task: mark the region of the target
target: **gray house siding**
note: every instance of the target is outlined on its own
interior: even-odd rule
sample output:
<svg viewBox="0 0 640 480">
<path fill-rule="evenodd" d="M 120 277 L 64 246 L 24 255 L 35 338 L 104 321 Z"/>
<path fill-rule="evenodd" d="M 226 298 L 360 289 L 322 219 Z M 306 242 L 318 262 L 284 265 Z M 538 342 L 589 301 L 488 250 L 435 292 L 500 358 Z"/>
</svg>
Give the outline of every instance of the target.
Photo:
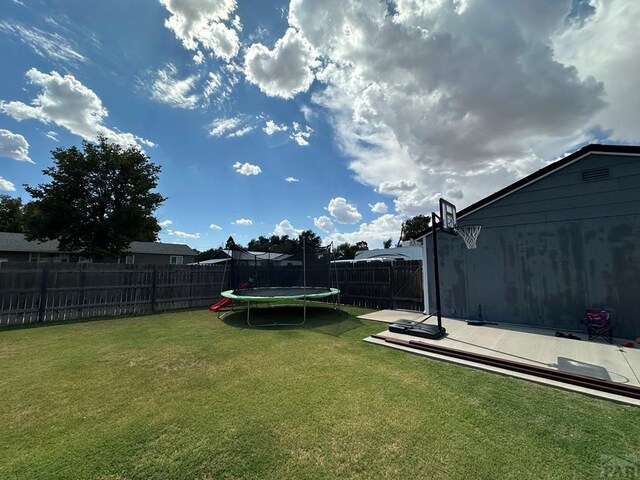
<svg viewBox="0 0 640 480">
<path fill-rule="evenodd" d="M 29 252 L 20 252 L 0 251 L 0 261 L 21 262 L 29 262 Z"/>
<path fill-rule="evenodd" d="M 79 252 L 58 252 L 58 242 L 54 240 L 45 242 L 27 241 L 23 234 L 7 232 L 0 232 L 0 261 L 8 261 L 13 262 L 17 261 L 26 262 L 30 261 L 53 262 L 63 261 L 73 263 L 85 260 Z M 131 242 L 128 255 L 135 255 L 134 264 L 148 264 L 167 265 L 171 263 L 171 256 L 182 256 L 182 264 L 188 264 L 195 260 L 197 252 L 184 244 L 169 244 L 158 242 Z M 107 257 L 100 259 L 96 259 L 93 263 L 118 263 L 120 259 L 116 257 Z"/>
<path fill-rule="evenodd" d="M 182 256 L 183 260 L 182 264 L 186 265 L 195 261 L 195 255 L 179 255 L 157 254 L 134 253 L 134 264 L 146 264 L 165 265 L 170 264 L 170 260 L 171 256 Z M 118 263 L 119 259 L 108 259 L 108 263 Z"/>
<path fill-rule="evenodd" d="M 461 239 L 444 234 L 438 234 L 441 280 L 442 315 L 464 318 L 477 318 L 478 305 L 482 305 L 485 320 L 531 325 L 570 330 L 581 330 L 579 321 L 587 307 L 610 308 L 614 313 L 614 335 L 634 339 L 640 334 L 640 156 L 635 156 L 592 153 L 506 196 L 459 217 L 458 224 L 479 224 L 483 226 L 476 250 L 466 250 Z M 430 263 L 429 297 L 433 300 L 435 293 L 432 275 L 431 239 L 427 238 Z"/>
</svg>

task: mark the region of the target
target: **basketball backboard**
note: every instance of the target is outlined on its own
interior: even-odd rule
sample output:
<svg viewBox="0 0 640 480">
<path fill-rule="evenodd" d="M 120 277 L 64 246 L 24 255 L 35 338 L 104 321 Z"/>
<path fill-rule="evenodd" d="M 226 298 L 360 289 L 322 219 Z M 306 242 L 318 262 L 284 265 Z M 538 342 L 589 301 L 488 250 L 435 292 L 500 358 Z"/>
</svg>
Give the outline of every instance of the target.
<svg viewBox="0 0 640 480">
<path fill-rule="evenodd" d="M 442 198 L 440 200 L 440 208 L 441 230 L 446 233 L 457 234 L 457 223 L 456 208 L 453 204 Z"/>
</svg>

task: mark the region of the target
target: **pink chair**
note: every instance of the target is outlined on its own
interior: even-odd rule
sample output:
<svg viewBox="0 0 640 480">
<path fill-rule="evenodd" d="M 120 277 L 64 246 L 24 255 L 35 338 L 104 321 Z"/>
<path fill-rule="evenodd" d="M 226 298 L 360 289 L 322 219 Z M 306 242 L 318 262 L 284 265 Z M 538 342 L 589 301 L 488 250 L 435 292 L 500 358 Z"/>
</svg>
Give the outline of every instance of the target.
<svg viewBox="0 0 640 480">
<path fill-rule="evenodd" d="M 586 309 L 586 317 L 581 320 L 584 325 L 586 326 L 589 339 L 590 340 L 600 337 L 606 340 L 610 343 L 613 343 L 612 338 L 612 327 L 611 314 L 608 310 L 600 309 Z"/>
</svg>

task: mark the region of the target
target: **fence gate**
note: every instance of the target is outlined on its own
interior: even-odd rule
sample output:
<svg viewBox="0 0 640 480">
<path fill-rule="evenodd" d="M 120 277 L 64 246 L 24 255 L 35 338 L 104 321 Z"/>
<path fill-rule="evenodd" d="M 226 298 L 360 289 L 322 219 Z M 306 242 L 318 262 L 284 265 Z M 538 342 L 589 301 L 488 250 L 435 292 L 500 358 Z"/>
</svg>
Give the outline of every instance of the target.
<svg viewBox="0 0 640 480">
<path fill-rule="evenodd" d="M 422 270 L 421 261 L 398 261 L 394 262 L 361 262 L 337 264 L 338 287 L 341 291 L 341 299 L 342 303 L 368 308 L 391 309 L 403 309 L 419 311 L 423 310 Z"/>
<path fill-rule="evenodd" d="M 412 262 L 398 262 L 392 265 L 390 272 L 390 282 L 392 294 L 391 301 L 391 309 L 397 309 L 421 311 L 424 309 L 423 296 L 423 279 L 421 261 Z"/>
</svg>

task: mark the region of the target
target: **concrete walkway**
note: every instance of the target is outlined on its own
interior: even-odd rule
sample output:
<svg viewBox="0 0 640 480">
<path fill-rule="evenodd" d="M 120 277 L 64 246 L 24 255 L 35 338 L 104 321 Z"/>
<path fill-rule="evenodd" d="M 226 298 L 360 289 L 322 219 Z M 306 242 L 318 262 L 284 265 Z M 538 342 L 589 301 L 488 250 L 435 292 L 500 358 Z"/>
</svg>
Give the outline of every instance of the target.
<svg viewBox="0 0 640 480">
<path fill-rule="evenodd" d="M 579 341 L 555 336 L 555 330 L 499 325 L 471 326 L 462 320 L 443 318 L 443 325 L 448 332 L 444 338 L 437 340 L 407 336 L 385 330 L 380 335 L 393 338 L 417 340 L 449 348 L 471 352 L 538 366 L 595 377 L 615 382 L 640 386 L 640 345 L 633 348 L 620 347 L 621 339 L 614 339 L 614 345 L 601 341 L 587 341 L 587 335 L 577 335 L 583 340 Z M 640 406 L 640 401 L 616 398 L 616 396 L 572 386 L 531 376 L 485 366 L 466 361 L 447 358 L 435 354 L 419 352 L 428 356 L 523 378 L 589 394 Z M 364 315 L 359 318 L 389 323 L 399 319 L 420 320 L 425 317 L 421 314 L 414 312 L 384 310 Z M 376 344 L 391 346 L 383 341 L 370 338 L 364 340 Z M 394 347 L 416 353 L 418 351 L 398 346 Z M 436 324 L 435 318 L 431 318 L 426 323 Z"/>
</svg>

